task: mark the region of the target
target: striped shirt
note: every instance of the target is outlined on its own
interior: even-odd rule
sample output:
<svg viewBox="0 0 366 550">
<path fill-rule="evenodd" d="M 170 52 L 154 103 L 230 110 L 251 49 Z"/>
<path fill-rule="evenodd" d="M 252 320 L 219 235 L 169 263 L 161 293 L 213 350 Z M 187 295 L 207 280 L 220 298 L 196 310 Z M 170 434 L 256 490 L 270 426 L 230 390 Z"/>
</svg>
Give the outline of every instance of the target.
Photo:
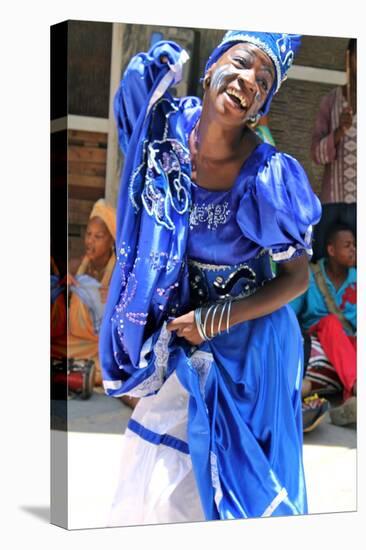
<svg viewBox="0 0 366 550">
<path fill-rule="evenodd" d="M 357 157 L 357 121 L 355 114 L 352 125 L 346 132 L 336 147 L 334 141 L 334 132 L 339 126 L 341 111 L 347 107 L 347 102 L 343 96 L 342 87 L 338 87 L 322 98 L 313 133 L 311 150 L 313 162 L 324 165 L 324 171 L 320 198 L 322 203 L 356 203 Z"/>
</svg>

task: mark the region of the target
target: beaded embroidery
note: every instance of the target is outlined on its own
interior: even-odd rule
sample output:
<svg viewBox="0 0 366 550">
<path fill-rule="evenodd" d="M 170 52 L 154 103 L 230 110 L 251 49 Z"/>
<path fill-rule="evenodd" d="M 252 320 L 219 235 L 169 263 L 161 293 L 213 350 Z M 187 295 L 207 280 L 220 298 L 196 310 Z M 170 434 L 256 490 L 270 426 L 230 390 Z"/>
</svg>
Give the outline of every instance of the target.
<svg viewBox="0 0 366 550">
<path fill-rule="evenodd" d="M 136 293 L 138 283 L 134 272 L 136 265 L 141 259 L 137 254 L 132 270 L 127 279 L 126 274 L 126 262 L 119 262 L 122 275 L 122 288 L 124 288 L 120 300 L 114 309 L 114 313 L 111 319 L 112 322 L 116 324 L 119 338 L 123 346 L 123 338 L 124 320 L 123 320 L 127 307 L 134 297 Z M 137 318 L 132 318 L 135 313 L 127 313 L 126 318 L 130 321 L 136 324 L 145 324 L 147 323 L 136 322 Z M 126 259 L 128 251 L 122 247 L 118 253 Z M 126 243 L 122 243 L 123 246 Z M 141 314 L 136 314 L 140 316 Z"/>
<path fill-rule="evenodd" d="M 174 230 L 175 226 L 173 219 L 174 212 L 180 215 L 186 214 L 190 206 L 190 172 L 191 168 L 189 151 L 176 139 L 167 137 L 169 117 L 177 111 L 176 107 L 168 102 L 170 110 L 165 113 L 166 123 L 163 132 L 163 139 L 145 140 L 142 145 L 141 162 L 132 175 L 129 184 L 129 198 L 134 207 L 136 212 L 139 210 L 141 201 L 147 213 L 155 218 L 158 224 L 163 226 L 170 230 Z M 151 129 L 155 127 L 156 108 L 167 100 L 163 98 L 155 104 L 152 113 Z"/>
<path fill-rule="evenodd" d="M 191 300 L 193 307 L 196 307 L 209 304 L 213 300 L 216 302 L 224 301 L 228 299 L 237 300 L 248 297 L 253 294 L 270 279 L 272 278 L 269 272 L 263 280 L 259 279 L 255 269 L 255 264 L 252 268 L 248 263 L 244 263 L 233 265 L 221 265 L 207 264 L 190 259 L 188 262 L 189 268 L 189 278 L 191 293 Z M 257 256 L 262 257 L 264 253 Z M 259 268 L 261 273 L 262 268 Z"/>
<path fill-rule="evenodd" d="M 130 322 L 144 326 L 147 322 L 147 320 L 148 314 L 144 313 L 126 312 L 126 317 Z"/>
<path fill-rule="evenodd" d="M 206 224 L 207 228 L 211 230 L 216 230 L 219 225 L 227 223 L 231 211 L 228 207 L 228 202 L 225 202 L 221 204 L 208 203 L 210 204 L 202 203 L 201 205 L 193 204 L 190 216 L 190 229 L 201 224 Z"/>
<path fill-rule="evenodd" d="M 165 270 L 168 272 L 176 267 L 176 265 L 183 263 L 183 259 L 182 261 L 177 254 L 172 257 L 166 252 L 151 252 L 149 256 L 149 264 L 151 268 L 158 271 L 161 270 Z"/>
</svg>

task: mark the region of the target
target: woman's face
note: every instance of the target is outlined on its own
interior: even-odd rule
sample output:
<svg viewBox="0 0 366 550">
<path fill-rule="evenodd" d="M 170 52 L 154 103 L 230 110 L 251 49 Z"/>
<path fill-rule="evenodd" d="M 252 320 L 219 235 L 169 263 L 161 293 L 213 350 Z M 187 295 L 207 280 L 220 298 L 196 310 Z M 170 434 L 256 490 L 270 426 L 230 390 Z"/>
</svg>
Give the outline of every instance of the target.
<svg viewBox="0 0 366 550">
<path fill-rule="evenodd" d="M 225 115 L 225 120 L 235 120 L 242 123 L 258 113 L 265 101 L 273 85 L 275 76 L 274 67 L 270 58 L 260 49 L 249 43 L 239 43 L 228 49 L 208 71 L 210 78 L 210 84 L 205 93 L 214 104 L 217 112 L 221 115 Z"/>
<path fill-rule="evenodd" d="M 85 252 L 87 257 L 91 260 L 99 260 L 103 258 L 109 258 L 110 252 L 113 245 L 113 238 L 104 222 L 98 217 L 93 217 L 88 223 L 85 235 Z"/>
</svg>

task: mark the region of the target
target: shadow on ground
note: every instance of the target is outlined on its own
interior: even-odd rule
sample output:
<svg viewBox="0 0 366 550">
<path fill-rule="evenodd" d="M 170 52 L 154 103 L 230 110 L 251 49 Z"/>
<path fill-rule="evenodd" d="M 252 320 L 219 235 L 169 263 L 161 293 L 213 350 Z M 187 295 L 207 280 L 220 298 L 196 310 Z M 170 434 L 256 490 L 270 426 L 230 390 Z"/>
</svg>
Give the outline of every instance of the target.
<svg viewBox="0 0 366 550">
<path fill-rule="evenodd" d="M 21 506 L 20 509 L 25 512 L 34 516 L 41 520 L 43 522 L 50 523 L 50 507 L 44 506 L 46 507 L 38 506 Z"/>
</svg>

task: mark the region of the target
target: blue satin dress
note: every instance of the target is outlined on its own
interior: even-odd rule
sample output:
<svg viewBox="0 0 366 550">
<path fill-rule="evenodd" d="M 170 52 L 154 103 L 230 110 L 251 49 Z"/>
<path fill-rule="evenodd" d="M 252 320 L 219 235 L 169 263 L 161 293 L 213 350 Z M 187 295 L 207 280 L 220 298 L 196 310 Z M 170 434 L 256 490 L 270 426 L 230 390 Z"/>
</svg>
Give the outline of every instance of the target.
<svg viewBox="0 0 366 550">
<path fill-rule="evenodd" d="M 119 201 L 118 263 L 113 276 L 101 333 L 100 348 L 106 393 L 116 397 L 125 394 L 141 397 L 126 430 L 119 483 L 109 525 L 123 525 L 302 514 L 308 512 L 302 457 L 301 391 L 303 350 L 299 327 L 292 309 L 286 305 L 273 313 L 235 326 L 198 347 L 166 331 L 166 321 L 203 304 L 231 299 L 244 299 L 273 278 L 270 261 L 285 262 L 304 254 L 311 255 L 311 229 L 320 217 L 320 203 L 312 191 L 305 173 L 297 161 L 268 144 L 260 143 L 243 165 L 233 187 L 227 191 L 209 191 L 191 181 L 188 137 L 200 115 L 200 102 L 195 98 L 173 99 L 166 92 L 150 111 L 151 98 L 168 72 L 158 73 L 161 51 L 171 56 L 170 63 L 177 65 L 182 50 L 172 43 L 160 43 L 145 57 L 134 58 L 122 79 L 121 89 L 136 84 L 136 74 L 143 75 L 154 66 L 157 72 L 133 123 L 126 116 L 126 94 L 117 94 L 116 113 L 126 160 Z"/>
</svg>

